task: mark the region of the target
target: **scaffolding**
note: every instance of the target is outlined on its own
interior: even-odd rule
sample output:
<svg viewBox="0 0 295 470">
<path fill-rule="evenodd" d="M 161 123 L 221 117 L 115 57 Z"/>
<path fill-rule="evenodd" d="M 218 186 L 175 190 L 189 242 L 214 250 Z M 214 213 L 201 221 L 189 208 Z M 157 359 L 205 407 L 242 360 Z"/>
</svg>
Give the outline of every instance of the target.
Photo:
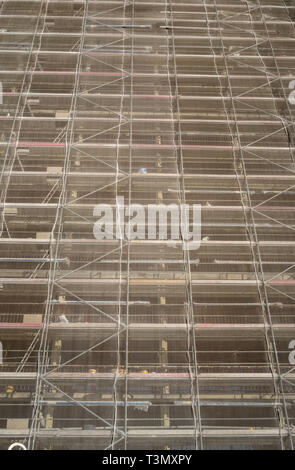
<svg viewBox="0 0 295 470">
<path fill-rule="evenodd" d="M 293 449 L 295 440 L 295 114 L 295 99 L 290 99 L 295 82 L 295 2 L 291 0 L 0 0 L 0 159 L 1 163 L 0 186 L 0 356 L 0 449 L 18 441 L 30 449 Z M 126 207 L 135 204 L 202 204 L 202 238 L 199 250 L 185 250 L 185 240 L 138 240 L 124 237 L 120 228 L 117 238 L 100 240 L 93 237 L 96 204 L 109 204 L 120 219 L 122 197 Z"/>
</svg>

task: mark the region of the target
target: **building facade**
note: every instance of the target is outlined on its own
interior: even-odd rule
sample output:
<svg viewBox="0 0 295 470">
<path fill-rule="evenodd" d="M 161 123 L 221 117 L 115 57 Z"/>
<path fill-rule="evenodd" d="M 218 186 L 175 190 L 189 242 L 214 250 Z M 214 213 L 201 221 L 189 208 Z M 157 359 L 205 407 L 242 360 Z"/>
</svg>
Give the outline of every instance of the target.
<svg viewBox="0 0 295 470">
<path fill-rule="evenodd" d="M 1 164 L 0 235 L 0 449 L 19 441 L 30 449 L 293 449 L 295 418 L 295 219 L 294 215 L 295 185 L 295 5 L 293 0 L 106 0 L 1 0 L 0 5 L 0 160 Z M 140 237 L 129 237 L 122 220 L 132 204 L 144 209 L 149 205 L 166 206 L 201 206 L 201 233 L 198 246 L 189 250 L 183 234 L 176 240 L 158 235 L 149 238 L 146 224 Z M 111 236 L 105 225 L 105 237 L 96 236 L 94 228 L 103 213 L 96 208 L 102 204 L 111 211 L 119 226 Z"/>
</svg>

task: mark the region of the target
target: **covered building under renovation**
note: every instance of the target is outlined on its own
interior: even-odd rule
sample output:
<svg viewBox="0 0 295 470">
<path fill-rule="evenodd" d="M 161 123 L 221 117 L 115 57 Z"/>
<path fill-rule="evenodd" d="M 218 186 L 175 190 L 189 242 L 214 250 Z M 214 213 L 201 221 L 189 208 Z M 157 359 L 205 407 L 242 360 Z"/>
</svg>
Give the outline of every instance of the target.
<svg viewBox="0 0 295 470">
<path fill-rule="evenodd" d="M 17 441 L 29 449 L 294 449 L 295 437 L 295 1 L 286 0 L 0 0 L 0 155 L 1 163 L 0 236 L 0 449 L 6 449 Z M 149 225 L 138 226 L 141 238 L 124 233 L 125 212 L 135 203 L 141 211 L 150 205 L 201 206 L 201 232 L 199 244 L 189 250 L 183 233 L 178 239 L 163 235 L 159 226 L 149 238 Z M 105 223 L 105 238 L 99 238 L 95 230 L 100 228 L 101 204 L 117 219 L 116 234 L 109 232 Z"/>
</svg>

